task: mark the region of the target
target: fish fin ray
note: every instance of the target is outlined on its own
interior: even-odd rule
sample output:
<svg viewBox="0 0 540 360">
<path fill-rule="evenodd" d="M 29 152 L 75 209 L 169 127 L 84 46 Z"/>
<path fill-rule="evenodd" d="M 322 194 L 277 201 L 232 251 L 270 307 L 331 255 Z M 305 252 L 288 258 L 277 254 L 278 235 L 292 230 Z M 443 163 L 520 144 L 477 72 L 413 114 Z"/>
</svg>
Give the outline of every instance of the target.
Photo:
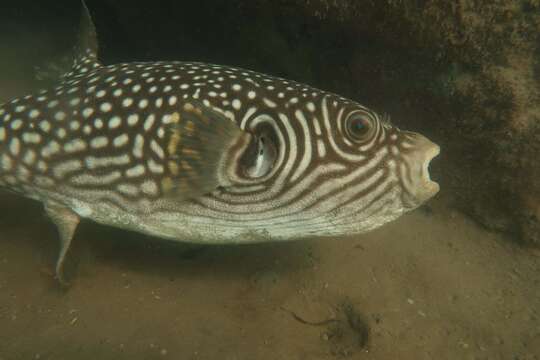
<svg viewBox="0 0 540 360">
<path fill-rule="evenodd" d="M 84 0 L 81 0 L 81 12 L 78 33 L 76 43 L 69 51 L 58 56 L 40 65 L 35 67 L 35 75 L 38 80 L 49 82 L 62 81 L 81 73 L 84 73 L 90 70 L 102 66 L 98 60 L 98 48 L 97 33 L 88 8 Z"/>
</svg>

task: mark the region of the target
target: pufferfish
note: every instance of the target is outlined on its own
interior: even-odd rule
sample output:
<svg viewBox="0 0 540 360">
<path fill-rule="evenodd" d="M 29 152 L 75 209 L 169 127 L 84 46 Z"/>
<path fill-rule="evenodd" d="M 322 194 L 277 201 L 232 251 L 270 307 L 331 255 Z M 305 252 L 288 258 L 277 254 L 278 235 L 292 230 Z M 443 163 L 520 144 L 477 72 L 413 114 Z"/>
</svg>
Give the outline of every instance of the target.
<svg viewBox="0 0 540 360">
<path fill-rule="evenodd" d="M 428 164 L 439 152 L 439 147 L 421 134 L 399 130 L 378 114 L 354 101 L 295 82 L 239 68 L 196 62 L 135 62 L 104 66 L 98 61 L 96 32 L 86 5 L 82 2 L 82 17 L 78 44 L 74 47 L 71 67 L 59 78 L 56 86 L 10 101 L 0 107 L 0 186 L 43 203 L 45 211 L 59 231 L 60 245 L 56 266 L 56 279 L 64 283 L 63 265 L 77 226 L 82 218 L 108 225 L 176 241 L 209 244 L 234 244 L 360 234 L 378 227 L 419 206 L 438 192 L 440 186 L 430 179 Z"/>
</svg>

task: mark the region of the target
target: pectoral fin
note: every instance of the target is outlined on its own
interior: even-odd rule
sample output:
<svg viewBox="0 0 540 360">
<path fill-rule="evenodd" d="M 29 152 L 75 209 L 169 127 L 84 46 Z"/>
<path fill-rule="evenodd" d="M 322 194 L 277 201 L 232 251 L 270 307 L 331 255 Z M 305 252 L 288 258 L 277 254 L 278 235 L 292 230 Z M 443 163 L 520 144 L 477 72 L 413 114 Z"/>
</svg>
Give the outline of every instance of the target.
<svg viewBox="0 0 540 360">
<path fill-rule="evenodd" d="M 197 103 L 186 103 L 179 111 L 172 114 L 168 128 L 167 157 L 167 166 L 169 175 L 162 180 L 162 188 L 167 195 L 182 199 L 195 198 L 213 191 L 220 186 L 228 186 L 230 182 L 227 173 L 231 161 L 234 161 L 234 153 L 240 151 L 247 146 L 252 137 L 249 133 L 242 130 L 230 119 L 221 113 Z"/>
</svg>

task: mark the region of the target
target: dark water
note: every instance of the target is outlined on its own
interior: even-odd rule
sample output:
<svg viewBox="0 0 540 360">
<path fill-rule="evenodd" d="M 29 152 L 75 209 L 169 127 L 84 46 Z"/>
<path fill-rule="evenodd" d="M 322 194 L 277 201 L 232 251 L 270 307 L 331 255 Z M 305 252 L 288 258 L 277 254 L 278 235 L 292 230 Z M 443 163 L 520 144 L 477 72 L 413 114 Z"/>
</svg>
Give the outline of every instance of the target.
<svg viewBox="0 0 540 360">
<path fill-rule="evenodd" d="M 514 247 L 504 236 L 486 231 L 454 208 L 454 194 L 444 190 L 425 207 L 369 234 L 359 237 L 233 247 L 190 247 L 84 222 L 77 232 L 67 269 L 73 284 L 65 291 L 52 278 L 58 245 L 56 231 L 37 203 L 3 192 L 0 196 L 0 360 L 23 359 L 244 359 L 540 359 L 540 259 L 537 253 Z M 276 8 L 263 4 L 246 4 L 232 8 L 223 1 L 187 5 L 169 1 L 137 8 L 125 1 L 118 2 L 90 1 L 99 32 L 104 62 L 163 59 L 200 60 L 241 66 L 305 82 L 344 94 L 389 112 L 399 111 L 415 131 L 421 127 L 414 111 L 394 98 L 401 85 L 388 88 L 387 97 L 379 85 L 339 83 L 346 72 L 339 65 L 352 39 L 329 23 L 330 36 L 323 25 L 298 22 L 279 24 L 271 19 Z M 12 3 L 2 13 L 0 39 L 0 101 L 4 101 L 34 89 L 33 67 L 70 43 L 78 14 L 78 4 L 63 2 L 23 2 Z M 306 45 L 286 37 L 269 39 L 267 28 L 280 32 L 311 31 L 311 43 Z M 423 132 L 444 143 L 444 136 L 428 126 Z M 300 19 L 302 15 L 283 5 L 290 19 Z M 373 44 L 371 57 L 383 51 Z"/>
</svg>

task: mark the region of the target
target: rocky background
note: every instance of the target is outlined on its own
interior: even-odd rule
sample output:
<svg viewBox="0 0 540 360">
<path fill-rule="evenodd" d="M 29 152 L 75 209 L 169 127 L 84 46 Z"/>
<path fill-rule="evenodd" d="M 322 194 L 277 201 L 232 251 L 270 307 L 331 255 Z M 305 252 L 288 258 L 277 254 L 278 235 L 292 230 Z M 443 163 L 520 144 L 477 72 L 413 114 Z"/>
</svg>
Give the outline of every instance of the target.
<svg viewBox="0 0 540 360">
<path fill-rule="evenodd" d="M 523 244 L 540 246 L 540 75 L 540 0 L 507 1 L 479 0 L 424 0 L 210 0 L 182 1 L 164 0 L 154 3 L 136 3 L 126 0 L 88 0 L 96 21 L 101 45 L 101 56 L 105 63 L 140 60 L 198 60 L 244 67 L 303 82 L 350 97 L 381 112 L 388 113 L 398 126 L 423 132 L 442 146 L 442 154 L 433 164 L 433 177 L 442 184 L 441 196 L 447 196 L 459 208 L 490 229 L 507 232 Z M 64 19 L 76 19 L 78 3 L 53 2 L 36 9 L 35 2 L 28 2 L 27 12 L 19 1 L 18 12 L 9 15 L 13 22 L 35 16 L 34 26 L 43 29 L 45 40 L 25 56 L 48 56 L 70 42 L 56 36 L 75 24 L 50 23 L 50 13 Z"/>
</svg>

